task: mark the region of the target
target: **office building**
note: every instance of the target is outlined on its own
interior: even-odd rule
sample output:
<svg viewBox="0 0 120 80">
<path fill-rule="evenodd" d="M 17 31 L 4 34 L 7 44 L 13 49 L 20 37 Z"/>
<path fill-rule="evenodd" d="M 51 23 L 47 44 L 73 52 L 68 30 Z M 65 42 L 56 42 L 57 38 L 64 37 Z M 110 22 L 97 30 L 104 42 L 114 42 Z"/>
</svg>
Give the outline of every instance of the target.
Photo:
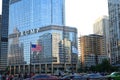
<svg viewBox="0 0 120 80">
<path fill-rule="evenodd" d="M 109 35 L 110 39 L 110 43 L 111 57 L 111 64 L 114 65 L 120 65 L 120 0 L 108 0 L 108 4 L 109 16 L 109 29 L 110 37 Z"/>
<path fill-rule="evenodd" d="M 0 15 L 0 32 L 1 34 L 1 29 L 2 25 L 1 27 L 2 23 L 2 15 Z M 1 35 L 0 37 L 0 43 L 1 41 Z M 0 56 L 1 58 L 1 53 Z"/>
<path fill-rule="evenodd" d="M 9 17 L 9 0 L 2 0 L 2 24 L 0 30 L 1 41 L 0 46 L 0 70 L 5 70 L 7 66 L 7 60 L 8 46 L 8 31 Z"/>
<path fill-rule="evenodd" d="M 110 32 L 107 31 L 110 31 L 105 29 L 109 29 L 109 21 L 108 16 L 102 16 L 100 17 L 99 18 L 95 20 L 93 27 L 93 30 L 94 34 L 102 35 L 106 36 L 105 35 Z"/>
<path fill-rule="evenodd" d="M 71 63 L 73 64 L 73 68 L 75 71 L 77 61 L 75 61 L 77 58 L 77 54 L 73 49 L 73 52 L 70 51 L 72 51 L 72 47 L 74 47 L 74 49 L 77 49 L 77 32 L 76 28 L 75 28 L 64 26 L 64 0 L 12 0 L 10 1 L 9 16 L 9 36 L 8 55 L 8 64 L 10 67 L 10 73 L 20 73 L 18 72 L 25 73 L 33 72 L 38 73 L 53 73 L 57 70 L 59 69 L 60 70 L 70 69 L 71 67 Z M 35 47 L 36 45 L 39 49 L 36 51 L 37 50 L 32 47 Z M 71 58 L 75 60 L 72 62 Z M 71 55 L 74 55 L 72 58 Z"/>
<path fill-rule="evenodd" d="M 0 14 L 0 32 L 1 34 L 1 29 L 2 25 L 1 27 L 2 23 L 2 16 Z M 1 62 L 1 53 L 0 55 L 0 64 Z M 1 35 L 0 37 L 0 45 L 1 43 Z M 1 68 L 0 70 L 1 72 Z"/>
<path fill-rule="evenodd" d="M 99 17 L 98 20 L 97 18 L 93 26 L 93 30 L 94 32 L 93 33 L 98 35 L 102 35 L 103 36 L 105 40 L 104 39 L 105 43 L 104 46 L 105 44 L 105 53 L 107 57 L 108 55 L 110 59 L 110 47 L 109 34 L 109 21 L 108 16 L 101 16 L 103 17 Z"/>
<path fill-rule="evenodd" d="M 49 25 L 64 25 L 64 22 L 65 18 L 64 20 L 65 13 L 64 8 L 65 10 L 64 4 L 65 6 L 64 1 L 65 0 L 11 0 L 10 3 L 9 13 L 10 13 L 9 17 L 10 19 L 9 24 L 10 22 L 9 26 L 12 28 L 9 28 L 9 34 L 13 33 L 13 29 L 14 29 L 19 26 L 20 27 L 20 31 L 28 30 L 29 29 L 33 29 L 33 27 L 36 28 Z"/>
<path fill-rule="evenodd" d="M 19 30 L 17 29 L 14 30 L 14 33 L 9 35 L 9 40 L 10 40 L 8 57 L 9 61 L 8 60 L 11 72 L 10 70 L 11 73 L 16 73 L 23 72 L 21 73 L 29 72 L 30 70 L 30 63 L 31 65 L 31 71 L 32 71 L 36 73 L 52 73 L 58 69 L 60 70 L 64 70 L 64 65 L 65 63 L 65 68 L 71 70 L 71 67 L 73 67 L 74 72 L 76 69 L 76 67 L 78 55 L 76 49 L 77 51 L 77 32 L 76 28 L 69 27 L 65 26 L 61 26 L 49 25 L 50 26 L 45 26 L 41 28 L 30 30 L 30 33 L 29 31 L 19 32 Z M 31 50 L 31 44 L 39 44 L 41 48 L 39 52 Z M 65 29 L 65 37 L 63 37 L 63 29 Z M 28 39 L 23 39 L 26 38 Z M 47 70 L 49 71 L 46 71 Z"/>
<path fill-rule="evenodd" d="M 103 59 L 106 58 L 105 51 L 104 40 L 103 36 L 94 34 L 90 34 L 92 35 L 82 36 L 79 38 L 80 45 L 81 55 L 81 65 L 83 68 L 87 67 L 91 67 L 92 65 L 96 65 L 102 62 Z"/>
<path fill-rule="evenodd" d="M 1 31 L 2 19 L 2 15 L 0 15 L 0 29 Z M 1 38 L 0 37 L 0 39 L 1 39 Z"/>
</svg>

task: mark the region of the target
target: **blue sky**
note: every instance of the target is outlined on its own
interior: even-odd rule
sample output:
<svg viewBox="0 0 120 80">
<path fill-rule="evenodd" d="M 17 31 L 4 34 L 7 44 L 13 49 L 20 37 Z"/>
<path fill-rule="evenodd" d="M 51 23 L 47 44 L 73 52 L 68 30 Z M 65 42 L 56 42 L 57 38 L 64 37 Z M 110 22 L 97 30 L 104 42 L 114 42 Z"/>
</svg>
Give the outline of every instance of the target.
<svg viewBox="0 0 120 80">
<path fill-rule="evenodd" d="M 66 20 L 66 25 L 69 26 L 76 27 L 78 30 L 78 36 L 83 35 L 87 35 L 93 33 L 93 24 L 95 20 L 99 17 L 103 16 L 104 15 L 108 15 L 108 13 L 107 0 L 65 0 L 66 5 L 65 7 L 66 15 L 65 13 L 66 17 L 66 18 L 65 22 Z M 1 4 L 2 0 L 0 0 L 0 15 L 1 13 Z"/>
</svg>

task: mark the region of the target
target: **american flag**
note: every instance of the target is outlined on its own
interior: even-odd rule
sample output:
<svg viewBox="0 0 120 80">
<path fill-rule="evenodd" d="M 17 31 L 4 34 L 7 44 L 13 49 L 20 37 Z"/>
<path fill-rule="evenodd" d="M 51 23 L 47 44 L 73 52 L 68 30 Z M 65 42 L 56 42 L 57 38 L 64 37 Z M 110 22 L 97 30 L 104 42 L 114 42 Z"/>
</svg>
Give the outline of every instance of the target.
<svg viewBox="0 0 120 80">
<path fill-rule="evenodd" d="M 42 46 L 39 44 L 31 44 L 31 50 L 33 51 L 40 52 L 42 50 Z"/>
</svg>

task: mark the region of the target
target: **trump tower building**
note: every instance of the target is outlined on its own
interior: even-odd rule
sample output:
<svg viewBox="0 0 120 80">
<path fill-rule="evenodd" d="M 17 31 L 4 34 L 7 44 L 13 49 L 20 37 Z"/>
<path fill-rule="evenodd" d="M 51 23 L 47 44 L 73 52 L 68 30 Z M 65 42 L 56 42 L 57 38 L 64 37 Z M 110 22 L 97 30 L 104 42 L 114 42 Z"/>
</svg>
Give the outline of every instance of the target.
<svg viewBox="0 0 120 80">
<path fill-rule="evenodd" d="M 73 27 L 70 27 L 64 26 L 64 21 L 65 13 L 64 8 L 65 10 L 65 1 L 63 0 L 10 0 L 9 5 L 9 22 L 8 43 L 9 41 L 8 48 L 8 63 L 9 69 L 11 74 L 26 73 L 34 72 L 35 73 L 55 73 L 55 71 L 59 70 L 63 71 L 68 70 L 76 71 L 76 66 L 78 57 L 77 46 L 77 29 Z"/>
</svg>

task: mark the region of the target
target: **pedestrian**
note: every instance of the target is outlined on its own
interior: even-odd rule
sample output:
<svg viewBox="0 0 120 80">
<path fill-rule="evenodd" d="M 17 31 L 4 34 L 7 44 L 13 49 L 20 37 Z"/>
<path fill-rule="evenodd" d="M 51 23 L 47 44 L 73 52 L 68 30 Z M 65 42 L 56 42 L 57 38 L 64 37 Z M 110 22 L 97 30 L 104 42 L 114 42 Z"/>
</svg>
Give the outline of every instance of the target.
<svg viewBox="0 0 120 80">
<path fill-rule="evenodd" d="M 0 73 L 0 80 L 1 80 L 2 77 Z"/>
<path fill-rule="evenodd" d="M 6 80 L 6 78 L 4 74 L 2 76 L 2 80 Z"/>
<path fill-rule="evenodd" d="M 24 79 L 28 78 L 27 77 L 27 73 L 24 74 Z"/>
</svg>

